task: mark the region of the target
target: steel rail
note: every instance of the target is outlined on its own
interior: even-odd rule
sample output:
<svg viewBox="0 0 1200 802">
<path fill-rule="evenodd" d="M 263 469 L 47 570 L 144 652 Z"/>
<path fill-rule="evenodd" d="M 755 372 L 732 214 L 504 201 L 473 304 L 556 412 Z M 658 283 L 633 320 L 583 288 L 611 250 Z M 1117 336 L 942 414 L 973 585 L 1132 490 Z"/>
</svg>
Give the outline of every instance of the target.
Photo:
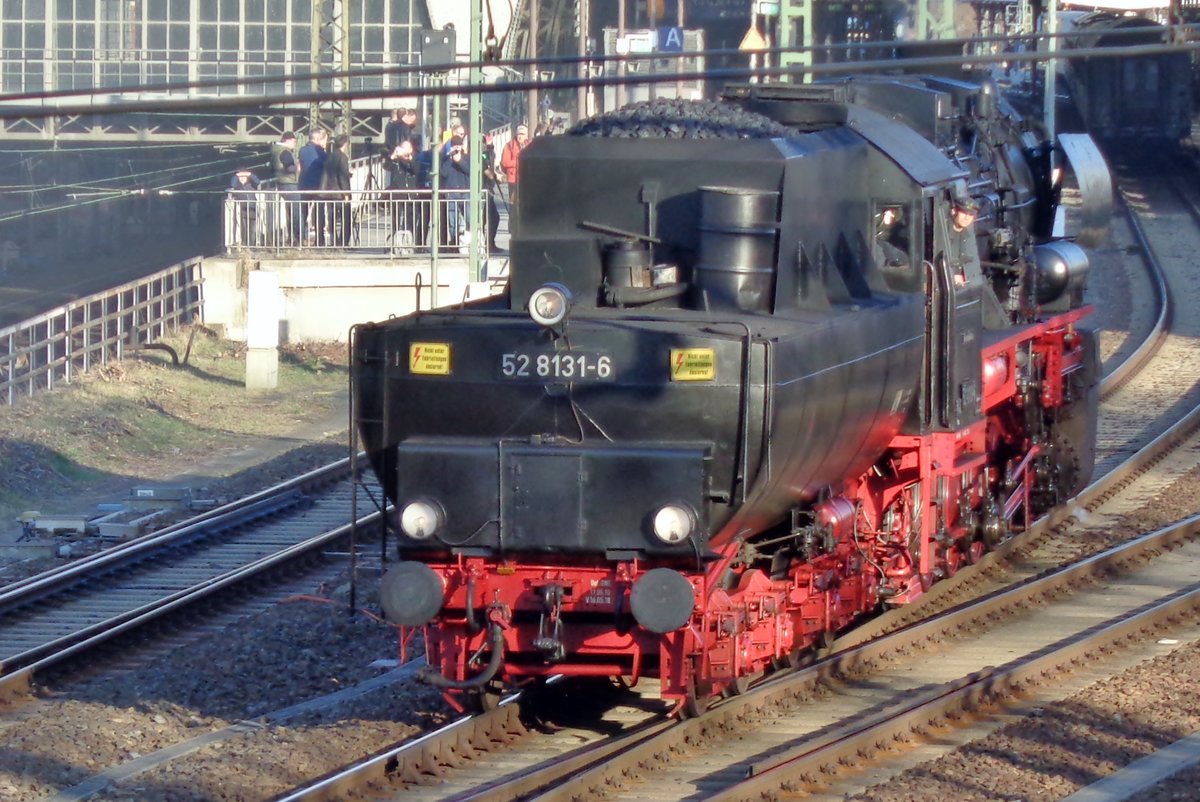
<svg viewBox="0 0 1200 802">
<path fill-rule="evenodd" d="M 218 526 L 231 521 L 241 522 L 249 508 L 265 509 L 286 501 L 295 501 L 289 494 L 317 486 L 342 480 L 349 475 L 351 460 L 347 457 L 245 497 L 193 516 L 185 520 L 41 573 L 3 585 L 0 589 L 0 614 L 4 613 L 68 586 L 84 576 L 94 576 L 100 570 L 118 567 L 132 560 L 143 559 L 155 550 L 168 545 L 175 545 L 206 534 L 204 527 Z"/>
<path fill-rule="evenodd" d="M 0 612 L 8 612 L 14 651 L 0 658 L 0 700 L 26 691 L 35 673 L 193 604 L 318 552 L 334 542 L 348 540 L 353 529 L 372 531 L 381 525 L 383 511 L 376 510 L 351 523 L 329 526 L 320 522 L 321 515 L 311 515 L 307 525 L 312 534 L 281 543 L 274 536 L 260 542 L 243 536 L 229 540 L 222 535 L 294 509 L 298 504 L 320 499 L 304 492 L 328 487 L 332 494 L 328 506 L 339 505 L 337 490 L 349 474 L 348 457 L 184 522 L 46 574 L 35 576 L 0 594 Z M 64 599 L 63 610 L 80 604 L 68 594 L 87 582 L 108 581 L 113 573 L 125 570 L 142 571 L 157 554 L 178 553 L 181 548 L 198 548 L 205 539 L 212 539 L 214 548 L 227 551 L 223 562 L 237 566 L 223 571 L 219 564 L 197 579 L 178 578 L 160 591 L 149 589 L 141 599 L 134 591 L 126 606 L 112 615 L 94 611 L 48 627 L 37 615 L 27 622 L 14 622 L 14 614 L 58 598 Z M 237 555 L 248 549 L 257 552 L 248 563 Z M 38 639 L 31 637 L 39 629 L 53 630 L 50 636 Z"/>
<path fill-rule="evenodd" d="M 898 740 L 940 721 L 951 721 L 989 704 L 1003 706 L 1007 698 L 1043 684 L 1088 656 L 1163 626 L 1181 616 L 1193 614 L 1200 606 L 1200 587 L 1168 592 L 1152 605 L 1133 616 L 1119 616 L 1067 640 L 1050 652 L 1035 652 L 996 669 L 975 673 L 913 699 L 899 711 L 875 716 L 871 721 L 830 734 L 814 743 L 802 745 L 750 766 L 748 779 L 709 798 L 723 802 L 761 798 L 765 792 L 803 784 L 817 784 L 819 775 L 828 775 L 891 741 Z M 1130 550 L 1141 555 L 1195 537 L 1200 528 L 1200 516 L 1195 516 L 1128 544 L 1066 569 L 1061 576 L 1055 575 L 991 599 L 985 606 L 962 611 L 960 627 L 971 627 L 1014 606 L 1030 604 L 1059 588 L 1105 577 L 1109 571 L 1121 570 L 1131 558 Z"/>
<path fill-rule="evenodd" d="M 290 546 L 280 551 L 148 603 L 121 613 L 108 619 L 12 657 L 3 664 L 6 673 L 0 677 L 0 700 L 28 687 L 38 672 L 97 647 L 110 640 L 157 621 L 173 613 L 229 590 L 250 580 L 321 550 L 330 544 L 349 537 L 352 525 L 346 524 Z M 354 523 L 360 531 L 381 525 L 383 513 L 375 511 Z M 9 665 L 17 667 L 9 671 Z"/>
<path fill-rule="evenodd" d="M 895 631 L 842 650 L 809 667 L 766 682 L 742 696 L 732 697 L 698 718 L 683 721 L 603 765 L 571 777 L 569 782 L 533 798 L 541 802 L 561 802 L 587 797 L 589 789 L 598 789 L 619 780 L 621 775 L 647 768 L 655 757 L 683 749 L 688 743 L 737 728 L 737 722 L 755 715 L 757 711 L 784 709 L 814 692 L 822 684 L 849 674 L 860 674 L 899 655 L 921 650 L 925 644 L 935 644 L 958 632 L 969 630 L 1028 606 L 1039 605 L 1064 589 L 1110 578 L 1114 571 L 1123 571 L 1130 562 L 1155 556 L 1160 550 L 1200 535 L 1200 516 L 1193 517 L 1115 547 L 1049 575 L 1031 579 L 960 608 L 941 613 L 902 630 Z M 1006 675 L 1002 672 L 963 677 L 955 688 L 930 690 L 920 704 L 933 705 L 940 700 L 975 700 Z M 835 762 L 862 759 L 855 754 L 891 737 L 878 730 L 836 754 Z M 824 760 L 818 749 L 851 738 L 853 730 L 830 736 L 829 743 L 798 749 L 802 754 L 812 751 Z M 1200 590 L 1191 590 L 1183 596 L 1172 596 L 1173 604 L 1186 604 L 1190 608 L 1200 604 Z M 770 760 L 757 766 L 755 771 L 764 773 L 775 767 Z M 820 770 L 807 763 L 796 774 L 811 774 Z M 898 726 L 901 732 L 911 729 L 911 718 L 906 717 Z M 1177 614 L 1177 607 L 1155 619 Z M 1039 663 L 1035 673 L 1047 667 Z M 883 727 L 886 716 L 876 722 Z"/>
<path fill-rule="evenodd" d="M 494 709 L 473 717 L 464 717 L 436 731 L 405 742 L 312 784 L 295 790 L 275 802 L 329 802 L 351 796 L 366 786 L 407 783 L 421 785 L 465 762 L 475 753 L 492 751 L 499 745 L 509 745 L 532 734 L 521 718 L 522 694 L 514 694 Z M 633 749 L 675 725 L 675 721 L 658 715 L 625 733 L 574 749 L 512 776 L 485 783 L 471 791 L 453 797 L 460 802 L 475 800 L 492 802 L 525 798 L 629 749 Z"/>
<path fill-rule="evenodd" d="M 1131 381 L 1162 348 L 1168 336 L 1174 314 L 1173 304 L 1167 290 L 1165 273 L 1154 249 L 1151 245 L 1139 218 L 1134 212 L 1125 193 L 1118 192 L 1122 209 L 1134 235 L 1151 279 L 1160 312 L 1151 330 L 1136 350 L 1102 379 L 1100 389 L 1101 402 L 1110 398 Z"/>
<path fill-rule="evenodd" d="M 58 791 L 51 796 L 40 798 L 39 802 L 81 802 L 150 770 L 197 751 L 261 729 L 265 726 L 283 724 L 300 716 L 326 710 L 380 689 L 409 679 L 425 662 L 423 658 L 400 665 L 396 669 L 348 687 L 249 719 L 242 719 L 216 730 L 211 730 L 182 741 L 175 742 L 145 754 L 137 754 L 126 761 L 109 767 Z"/>
<path fill-rule="evenodd" d="M 492 710 L 476 716 L 465 716 L 439 729 L 416 738 L 345 769 L 327 778 L 277 799 L 276 802 L 324 802 L 343 799 L 367 785 L 397 780 L 411 782 L 441 775 L 450 767 L 470 759 L 471 753 L 492 748 L 497 744 L 510 742 L 524 735 L 526 729 L 520 718 L 519 705 L 511 697 Z"/>
</svg>

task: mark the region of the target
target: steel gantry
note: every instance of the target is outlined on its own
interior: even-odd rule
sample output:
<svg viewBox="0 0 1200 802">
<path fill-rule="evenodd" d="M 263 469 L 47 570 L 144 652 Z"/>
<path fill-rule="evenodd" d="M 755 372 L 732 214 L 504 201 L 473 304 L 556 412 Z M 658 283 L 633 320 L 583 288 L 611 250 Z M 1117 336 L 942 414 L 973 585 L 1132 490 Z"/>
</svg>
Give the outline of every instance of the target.
<svg viewBox="0 0 1200 802">
<path fill-rule="evenodd" d="M 285 130 L 303 130 L 313 117 L 357 137 L 377 135 L 382 126 L 384 102 L 287 103 L 290 96 L 329 89 L 379 89 L 404 94 L 416 83 L 416 76 L 383 73 L 389 67 L 416 66 L 422 30 L 429 27 L 429 0 L 388 0 L 376 3 L 356 3 L 349 0 L 234 0 L 218 3 L 168 3 L 151 0 L 67 4 L 40 0 L 5 0 L 5 48 L 0 57 L 0 105 L 7 113 L 0 121 L 0 139 L 161 143 L 269 142 Z M 104 114 L 104 106 L 120 101 L 166 97 L 210 101 L 228 97 L 240 100 L 239 110 L 221 111 L 208 102 L 203 111 Z M 46 94 L 74 90 L 101 112 L 46 117 Z M 352 79 L 308 76 L 365 67 L 381 69 L 374 75 Z M 247 108 L 246 99 L 262 97 L 261 106 Z"/>
<path fill-rule="evenodd" d="M 951 38 L 955 36 L 955 0 L 916 0 L 909 7 L 909 17 L 901 23 L 909 30 L 882 31 L 879 20 L 891 20 L 896 4 L 877 0 L 751 0 L 751 32 L 773 31 L 774 42 L 766 41 L 767 45 L 781 47 L 778 66 L 782 68 L 810 66 L 814 63 L 814 48 L 824 44 L 896 38 L 923 40 Z"/>
</svg>

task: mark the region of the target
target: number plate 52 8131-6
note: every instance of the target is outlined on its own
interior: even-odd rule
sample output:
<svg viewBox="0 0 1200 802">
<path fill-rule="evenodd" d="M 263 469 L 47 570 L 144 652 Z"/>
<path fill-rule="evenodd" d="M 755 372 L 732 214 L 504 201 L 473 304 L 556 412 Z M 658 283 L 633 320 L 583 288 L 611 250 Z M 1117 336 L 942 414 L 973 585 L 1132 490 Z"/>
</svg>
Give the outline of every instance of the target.
<svg viewBox="0 0 1200 802">
<path fill-rule="evenodd" d="M 615 372 L 611 356 L 603 352 L 562 351 L 553 353 L 541 352 L 519 352 L 502 354 L 500 362 L 500 376 L 505 379 L 539 381 L 611 381 L 615 379 Z"/>
</svg>

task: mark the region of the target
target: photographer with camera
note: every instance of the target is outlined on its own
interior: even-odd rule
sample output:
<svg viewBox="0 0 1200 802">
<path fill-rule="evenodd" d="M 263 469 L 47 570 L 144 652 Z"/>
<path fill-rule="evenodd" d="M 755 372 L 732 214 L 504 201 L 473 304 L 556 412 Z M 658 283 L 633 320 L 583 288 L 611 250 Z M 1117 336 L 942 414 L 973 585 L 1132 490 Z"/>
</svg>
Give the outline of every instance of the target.
<svg viewBox="0 0 1200 802">
<path fill-rule="evenodd" d="M 420 197 L 419 186 L 419 166 L 415 160 L 412 141 L 404 139 L 394 146 L 385 163 L 389 173 L 388 188 L 392 211 L 392 248 L 421 246 L 427 217 L 428 201 Z"/>
<path fill-rule="evenodd" d="M 454 135 L 450 141 L 440 164 L 441 186 L 446 202 L 447 236 L 438 244 L 458 245 L 461 251 L 470 240 L 470 233 L 467 229 L 468 225 L 467 205 L 470 187 L 470 168 L 465 141 L 462 136 Z"/>
</svg>

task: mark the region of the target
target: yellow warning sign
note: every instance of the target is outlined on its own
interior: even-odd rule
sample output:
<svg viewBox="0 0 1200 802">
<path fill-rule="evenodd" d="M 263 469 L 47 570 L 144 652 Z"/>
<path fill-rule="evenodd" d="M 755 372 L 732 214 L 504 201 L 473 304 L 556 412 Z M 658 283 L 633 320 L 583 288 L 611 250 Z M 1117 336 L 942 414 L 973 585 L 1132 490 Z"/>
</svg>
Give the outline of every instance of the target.
<svg viewBox="0 0 1200 802">
<path fill-rule="evenodd" d="M 756 24 L 752 24 L 741 41 L 738 48 L 742 52 L 748 52 L 759 51 L 768 49 L 768 44 L 765 38 L 759 31 Z"/>
<path fill-rule="evenodd" d="M 411 374 L 432 375 L 449 375 L 451 363 L 451 346 L 447 343 L 422 343 L 416 342 L 410 344 L 409 361 L 410 370 Z"/>
<path fill-rule="evenodd" d="M 685 349 L 671 349 L 670 355 L 671 365 L 671 381 L 711 381 L 716 378 L 715 351 L 710 348 L 689 348 Z"/>
</svg>

